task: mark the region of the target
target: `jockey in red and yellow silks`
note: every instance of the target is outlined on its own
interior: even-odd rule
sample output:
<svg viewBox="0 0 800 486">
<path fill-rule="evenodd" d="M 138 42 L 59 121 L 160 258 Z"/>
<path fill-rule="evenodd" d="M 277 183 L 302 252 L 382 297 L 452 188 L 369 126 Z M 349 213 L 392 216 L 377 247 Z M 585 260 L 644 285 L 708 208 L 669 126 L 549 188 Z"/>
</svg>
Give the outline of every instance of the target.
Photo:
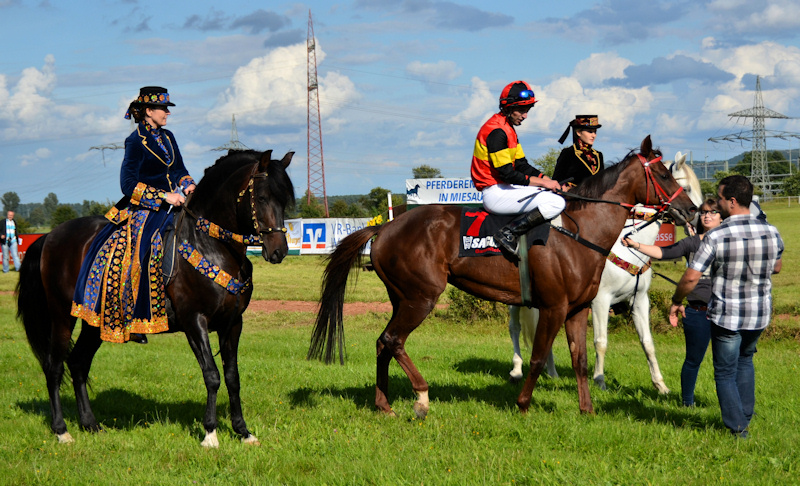
<svg viewBox="0 0 800 486">
<path fill-rule="evenodd" d="M 515 81 L 505 87 L 500 97 L 500 112 L 492 116 L 481 128 L 475 142 L 471 168 L 471 175 L 476 188 L 483 193 L 484 208 L 489 212 L 497 214 L 525 214 L 494 234 L 495 243 L 512 255 L 517 255 L 517 238 L 532 228 L 558 216 L 565 207 L 565 199 L 550 190 L 561 189 L 560 185 L 529 164 L 519 143 L 514 126 L 519 125 L 527 118 L 527 113 L 537 101 L 529 85 L 523 81 Z"/>
</svg>

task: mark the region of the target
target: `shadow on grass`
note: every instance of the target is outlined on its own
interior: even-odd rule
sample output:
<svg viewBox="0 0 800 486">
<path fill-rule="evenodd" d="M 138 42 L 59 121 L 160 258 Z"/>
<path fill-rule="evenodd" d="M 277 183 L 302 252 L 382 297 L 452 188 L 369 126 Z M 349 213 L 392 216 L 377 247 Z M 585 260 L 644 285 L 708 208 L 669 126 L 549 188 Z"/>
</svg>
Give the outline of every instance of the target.
<svg viewBox="0 0 800 486">
<path fill-rule="evenodd" d="M 595 386 L 590 376 L 589 381 L 595 409 L 597 415 L 618 415 L 628 417 L 640 422 L 653 422 L 694 429 L 724 428 L 720 418 L 704 409 L 715 406 L 698 399 L 696 408 L 685 408 L 680 405 L 680 394 L 673 392 L 668 395 L 662 395 L 648 382 L 640 386 L 621 385 L 616 379 L 606 377 L 608 389 L 604 391 Z M 479 358 L 468 358 L 452 365 L 454 370 L 467 375 L 478 374 L 494 377 L 501 381 L 495 384 L 477 385 L 429 382 L 431 400 L 447 403 L 468 402 L 481 402 L 500 409 L 517 410 L 517 399 L 522 387 L 522 383 L 508 383 L 510 364 L 504 361 Z M 321 385 L 317 387 L 304 386 L 288 392 L 291 405 L 297 408 L 313 408 L 317 406 L 316 397 L 326 396 L 348 400 L 360 409 L 375 410 L 375 383 L 366 383 L 360 386 L 334 387 Z M 554 379 L 544 375 L 539 378 L 532 397 L 531 412 L 551 413 L 564 408 L 560 401 L 549 398 L 550 393 L 561 392 L 573 394 L 577 408 L 577 386 L 571 366 L 556 367 L 560 377 Z M 406 375 L 390 372 L 389 401 L 393 403 L 399 400 L 413 400 L 415 396 Z"/>
<path fill-rule="evenodd" d="M 486 374 L 504 379 L 509 379 L 509 372 L 513 366 L 510 360 L 506 361 L 478 358 L 468 358 L 453 365 L 453 369 L 459 372 L 467 374 Z M 560 366 L 556 365 L 556 370 L 559 376 L 556 380 L 566 377 L 574 377 L 574 373 L 571 366 Z M 537 389 L 541 387 L 548 388 L 546 382 L 553 380 L 543 371 L 537 383 Z M 523 376 L 523 381 L 527 376 L 529 367 L 526 363 L 522 368 Z"/>
<path fill-rule="evenodd" d="M 173 424 L 178 425 L 187 430 L 199 429 L 195 435 L 201 440 L 204 435 L 202 422 L 205 411 L 205 401 L 172 401 L 146 398 L 126 390 L 118 389 L 109 389 L 101 392 L 91 399 L 91 406 L 97 420 L 104 429 L 128 431 L 140 428 L 146 428 L 153 424 L 168 425 Z M 49 399 L 34 399 L 26 401 L 19 401 L 16 405 L 26 413 L 41 416 L 43 422 L 49 430 L 51 419 Z M 217 401 L 218 432 L 236 435 L 230 426 L 229 415 L 229 404 L 226 399 Z M 78 420 L 77 404 L 74 396 L 62 392 L 61 402 L 65 421 Z"/>
</svg>

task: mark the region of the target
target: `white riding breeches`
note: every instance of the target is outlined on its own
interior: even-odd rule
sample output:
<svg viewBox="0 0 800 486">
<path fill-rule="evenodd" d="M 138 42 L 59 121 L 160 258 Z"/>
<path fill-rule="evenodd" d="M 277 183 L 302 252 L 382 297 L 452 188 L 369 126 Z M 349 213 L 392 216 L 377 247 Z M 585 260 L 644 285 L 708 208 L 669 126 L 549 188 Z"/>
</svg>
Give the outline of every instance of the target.
<svg viewBox="0 0 800 486">
<path fill-rule="evenodd" d="M 532 186 L 524 186 L 501 183 L 487 187 L 482 191 L 484 208 L 491 213 L 504 215 L 509 214 L 520 214 L 529 212 L 535 208 L 538 208 L 543 217 L 548 220 L 555 218 L 565 209 L 566 202 L 564 198 L 555 193 L 540 187 Z M 519 200 L 530 195 L 534 196 L 519 202 Z"/>
</svg>

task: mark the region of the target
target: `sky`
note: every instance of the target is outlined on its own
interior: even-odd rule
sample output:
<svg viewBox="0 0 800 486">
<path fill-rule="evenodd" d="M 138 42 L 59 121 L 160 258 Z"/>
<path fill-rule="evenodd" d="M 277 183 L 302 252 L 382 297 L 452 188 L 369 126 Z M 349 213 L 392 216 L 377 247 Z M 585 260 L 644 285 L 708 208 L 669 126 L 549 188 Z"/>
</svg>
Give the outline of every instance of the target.
<svg viewBox="0 0 800 486">
<path fill-rule="evenodd" d="M 123 151 L 91 149 L 121 143 L 133 129 L 123 115 L 142 85 L 166 86 L 174 103 L 167 127 L 174 133 L 189 171 L 197 181 L 223 152 L 213 150 L 230 142 L 234 115 L 240 143 L 257 150 L 272 149 L 278 158 L 290 150 L 296 152 L 289 173 L 300 196 L 308 187 L 308 14 L 313 18 L 326 193 L 332 195 L 366 194 L 377 186 L 400 194 L 414 167 L 425 164 L 439 169 L 445 177 L 468 177 L 474 138 L 484 121 L 496 111 L 502 87 L 520 78 L 530 83 L 539 101 L 517 132 L 529 160 L 555 148 L 569 121 L 579 114 L 597 114 L 601 124 L 595 144 L 609 164 L 619 160 L 648 134 L 669 160 L 677 151 L 688 152 L 695 163 L 731 158 L 751 148 L 751 142 L 712 142 L 707 139 L 752 131 L 752 119 L 727 115 L 754 107 L 756 78 L 760 76 L 764 106 L 790 117 L 800 116 L 800 5 L 796 0 L 732 0 L 509 2 L 413 0 L 333 0 L 300 2 L 83 0 L 79 2 L 0 0 L 2 31 L 0 67 L 0 195 L 14 190 L 23 203 L 40 202 L 53 191 L 61 203 L 117 201 L 121 196 L 118 177 Z M 766 119 L 766 130 L 800 133 L 800 119 Z M 767 149 L 800 151 L 800 140 L 769 138 Z"/>
</svg>

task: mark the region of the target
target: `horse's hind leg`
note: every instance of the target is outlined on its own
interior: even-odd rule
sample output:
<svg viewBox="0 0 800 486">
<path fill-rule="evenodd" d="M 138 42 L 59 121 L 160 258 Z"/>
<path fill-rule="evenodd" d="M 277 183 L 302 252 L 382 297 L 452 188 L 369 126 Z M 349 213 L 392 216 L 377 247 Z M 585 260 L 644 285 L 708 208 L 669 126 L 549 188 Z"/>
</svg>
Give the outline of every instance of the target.
<svg viewBox="0 0 800 486">
<path fill-rule="evenodd" d="M 522 361 L 520 346 L 520 335 L 521 331 L 520 318 L 520 307 L 515 305 L 509 305 L 508 307 L 509 317 L 508 328 L 513 347 L 514 353 L 512 359 L 513 368 L 509 374 L 512 382 L 517 382 L 523 377 L 522 369 L 523 359 Z"/>
<path fill-rule="evenodd" d="M 417 418 L 425 418 L 429 410 L 428 385 L 406 352 L 404 346 L 406 339 L 411 332 L 418 327 L 431 311 L 435 304 L 435 297 L 433 300 L 419 301 L 403 301 L 395 305 L 395 311 L 390 321 L 376 343 L 377 351 L 376 407 L 388 414 L 395 415 L 388 401 L 388 369 L 390 361 L 393 357 L 406 373 L 417 396 L 417 400 L 413 407 Z"/>
<path fill-rule="evenodd" d="M 602 390 L 607 390 L 604 372 L 605 357 L 608 349 L 608 333 L 609 311 L 611 304 L 610 295 L 606 292 L 599 292 L 591 304 L 594 339 L 594 343 L 596 358 L 594 369 L 593 379 L 596 385 Z"/>
<path fill-rule="evenodd" d="M 236 321 L 227 333 L 220 333 L 219 338 L 224 377 L 229 396 L 230 404 L 231 421 L 234 431 L 242 437 L 242 442 L 254 445 L 260 445 L 258 439 L 248 431 L 243 415 L 240 394 L 240 378 L 238 366 L 238 349 L 239 341 L 242 329 L 242 317 L 240 315 L 236 317 Z"/>
<path fill-rule="evenodd" d="M 50 348 L 46 357 L 42 361 L 42 368 L 45 375 L 49 397 L 51 414 L 51 429 L 57 436 L 59 443 L 71 443 L 75 440 L 67 430 L 63 415 L 63 410 L 60 398 L 60 389 L 64 373 L 64 361 L 68 355 L 71 336 L 71 328 L 59 326 L 54 322 L 52 327 Z"/>
<path fill-rule="evenodd" d="M 102 430 L 95 417 L 91 408 L 86 385 L 88 380 L 90 368 L 94 357 L 102 342 L 100 338 L 100 328 L 91 326 L 84 323 L 81 329 L 80 335 L 67 360 L 73 383 L 79 417 L 79 423 L 82 428 L 94 432 L 98 432 Z"/>
<path fill-rule="evenodd" d="M 650 326 L 649 315 L 650 303 L 646 288 L 641 292 L 636 295 L 632 312 L 634 324 L 640 339 L 640 343 L 643 349 L 647 359 L 653 385 L 660 394 L 668 394 L 670 391 L 665 383 L 659 367 L 655 352 L 655 348 Z"/>
</svg>

